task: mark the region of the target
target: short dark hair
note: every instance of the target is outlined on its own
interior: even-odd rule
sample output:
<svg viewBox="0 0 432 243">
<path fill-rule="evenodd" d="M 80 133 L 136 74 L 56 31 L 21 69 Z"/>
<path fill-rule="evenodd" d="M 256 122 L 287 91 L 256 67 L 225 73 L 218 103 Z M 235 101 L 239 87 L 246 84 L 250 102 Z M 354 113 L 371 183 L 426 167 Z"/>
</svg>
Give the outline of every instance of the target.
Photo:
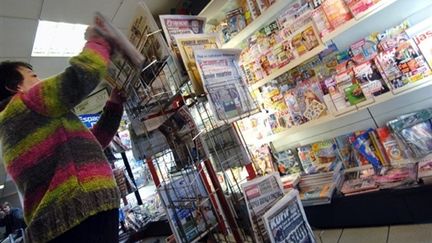
<svg viewBox="0 0 432 243">
<path fill-rule="evenodd" d="M 17 61 L 5 61 L 0 63 L 0 101 L 1 101 L 14 95 L 17 92 L 13 92 L 13 90 L 16 90 L 18 85 L 21 84 L 24 78 L 18 70 L 19 67 L 27 68 L 33 70 L 33 67 L 29 63 Z"/>
</svg>

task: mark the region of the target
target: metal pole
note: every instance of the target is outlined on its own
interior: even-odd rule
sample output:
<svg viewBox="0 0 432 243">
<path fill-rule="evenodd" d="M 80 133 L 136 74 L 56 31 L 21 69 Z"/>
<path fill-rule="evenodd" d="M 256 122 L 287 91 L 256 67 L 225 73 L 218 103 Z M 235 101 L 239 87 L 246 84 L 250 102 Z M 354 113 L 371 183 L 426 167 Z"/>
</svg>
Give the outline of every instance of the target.
<svg viewBox="0 0 432 243">
<path fill-rule="evenodd" d="M 225 235 L 227 234 L 227 230 L 223 219 L 219 212 L 219 208 L 215 197 L 209 183 L 207 179 L 207 177 L 202 167 L 201 163 L 198 163 L 197 166 L 199 173 L 208 192 L 210 197 L 211 202 L 214 206 L 216 210 L 217 216 L 219 223 L 219 228 Z"/>
<path fill-rule="evenodd" d="M 231 229 L 232 232 L 236 243 L 243 243 L 242 237 L 241 236 L 239 232 L 238 226 L 232 213 L 219 182 L 216 174 L 210 161 L 211 160 L 205 159 L 204 162 L 206 168 L 211 181 L 213 185 L 217 195 L 223 211 L 226 217 L 227 221 L 228 224 Z"/>
<path fill-rule="evenodd" d="M 134 184 L 137 189 L 134 193 L 136 197 L 138 205 L 142 205 L 143 203 L 140 195 L 139 192 L 137 185 L 136 185 L 134 177 L 128 160 L 125 152 L 121 152 L 121 155 L 123 160 L 128 174 L 131 179 L 133 184 Z"/>
<path fill-rule="evenodd" d="M 149 157 L 146 158 L 147 165 L 152 177 L 154 183 L 157 188 L 159 188 L 161 183 L 160 184 L 160 180 L 157 174 L 157 171 L 153 163 L 153 160 Z"/>
</svg>

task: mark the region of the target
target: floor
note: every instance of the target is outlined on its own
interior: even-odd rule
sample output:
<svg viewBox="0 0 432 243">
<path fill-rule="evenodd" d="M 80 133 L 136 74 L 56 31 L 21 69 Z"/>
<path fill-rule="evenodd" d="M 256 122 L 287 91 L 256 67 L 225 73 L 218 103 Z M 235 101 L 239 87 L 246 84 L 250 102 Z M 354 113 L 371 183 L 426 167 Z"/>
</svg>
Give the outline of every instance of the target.
<svg viewBox="0 0 432 243">
<path fill-rule="evenodd" d="M 317 239 L 317 243 L 432 243 L 432 224 L 420 224 L 418 225 L 411 225 L 391 226 L 367 228 L 351 228 L 327 230 L 313 230 Z"/>
</svg>

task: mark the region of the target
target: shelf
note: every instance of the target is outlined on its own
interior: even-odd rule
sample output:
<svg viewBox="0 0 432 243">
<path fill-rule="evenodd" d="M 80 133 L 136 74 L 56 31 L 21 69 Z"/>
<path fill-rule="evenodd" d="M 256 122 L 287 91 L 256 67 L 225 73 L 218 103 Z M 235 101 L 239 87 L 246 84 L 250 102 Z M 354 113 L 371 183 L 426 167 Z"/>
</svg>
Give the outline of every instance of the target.
<svg viewBox="0 0 432 243">
<path fill-rule="evenodd" d="M 373 98 L 362 103 L 362 105 L 350 109 L 346 111 L 333 114 L 329 114 L 315 120 L 310 121 L 301 125 L 289 128 L 281 132 L 272 135 L 268 137 L 261 140 L 260 143 L 266 143 L 281 139 L 285 137 L 289 134 L 295 133 L 304 130 L 339 119 L 339 118 L 347 116 L 368 108 L 391 100 L 399 96 L 410 93 L 417 90 L 430 86 L 432 86 L 432 76 L 428 77 L 416 82 L 410 83 L 399 89 L 404 89 L 400 91 L 397 89 L 393 94 L 391 91 L 387 93 Z"/>
<path fill-rule="evenodd" d="M 317 55 L 321 52 L 327 48 L 325 46 L 321 44 L 305 54 L 295 59 L 286 65 L 280 68 L 275 70 L 269 75 L 265 77 L 259 81 L 251 85 L 250 84 L 251 90 L 259 89 L 258 88 L 273 80 L 283 74 L 294 68 L 304 62 L 313 57 Z"/>
<path fill-rule="evenodd" d="M 322 43 L 327 43 L 331 40 L 335 38 L 376 13 L 396 2 L 398 0 L 382 0 L 370 8 L 366 11 L 360 14 L 339 27 L 327 35 L 322 38 Z M 270 75 L 259 81 L 251 85 L 251 89 L 254 90 L 274 79 L 286 72 L 299 65 L 305 61 L 317 55 L 322 51 L 326 49 L 325 45 L 321 44 L 320 46 L 314 49 L 285 66 L 272 72 Z M 241 42 L 232 42 L 236 45 L 231 45 L 231 41 L 223 45 L 223 48 L 234 47 L 240 43 Z M 246 28 L 240 32 L 239 35 L 251 35 L 254 31 L 243 32 Z M 258 28 L 253 26 L 253 23 L 247 27 L 255 27 L 255 32 Z M 242 41 L 248 37 L 249 36 L 242 37 Z M 269 19 L 275 16 L 268 16 L 268 20 Z M 275 12 L 271 14 L 275 14 Z"/>
<path fill-rule="evenodd" d="M 229 41 L 227 43 L 223 44 L 222 48 L 233 48 L 237 47 L 245 40 L 251 35 L 257 31 L 258 29 L 266 24 L 276 16 L 279 12 L 283 10 L 284 7 L 288 5 L 291 1 L 282 0 L 278 0 L 266 10 L 258 17 L 255 19 Z"/>
<path fill-rule="evenodd" d="M 239 7 L 237 1 L 227 0 L 211 0 L 199 14 L 198 16 L 202 17 L 206 17 L 207 21 L 207 24 L 214 25 L 216 25 L 225 18 L 225 13 L 231 10 Z"/>
<path fill-rule="evenodd" d="M 342 25 L 338 27 L 327 35 L 322 38 L 322 42 L 326 43 L 335 38 L 346 31 L 350 29 L 364 20 L 370 17 L 376 13 L 391 5 L 397 1 L 399 0 L 381 0 L 381 1 L 377 3 L 364 12 L 356 16 Z"/>
</svg>

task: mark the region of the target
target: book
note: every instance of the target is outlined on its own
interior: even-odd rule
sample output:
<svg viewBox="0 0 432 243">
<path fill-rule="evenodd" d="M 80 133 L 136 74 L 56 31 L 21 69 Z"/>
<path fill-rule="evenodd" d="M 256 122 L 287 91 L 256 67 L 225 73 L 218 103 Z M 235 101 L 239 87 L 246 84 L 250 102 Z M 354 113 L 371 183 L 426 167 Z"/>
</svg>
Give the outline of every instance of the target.
<svg viewBox="0 0 432 243">
<path fill-rule="evenodd" d="M 354 195 L 361 193 L 365 193 L 379 190 L 379 186 L 378 185 L 372 177 L 367 177 L 369 178 L 359 178 L 346 180 L 343 184 L 341 191 L 345 196 Z"/>
<path fill-rule="evenodd" d="M 369 8 L 375 4 L 376 0 L 344 0 L 347 6 L 350 10 L 353 15 L 356 16 L 363 12 L 364 12 L 369 9 Z"/>
<path fill-rule="evenodd" d="M 301 56 L 318 46 L 320 43 L 319 38 L 317 34 L 312 25 L 309 25 L 303 29 L 301 32 L 293 36 L 291 40 L 291 44 L 299 56 Z"/>
<path fill-rule="evenodd" d="M 284 175 L 297 174 L 301 172 L 301 169 L 300 162 L 297 157 L 295 152 L 291 149 L 286 150 L 274 153 L 274 157 L 275 157 L 278 169 L 280 174 Z"/>
<path fill-rule="evenodd" d="M 312 150 L 311 145 L 306 145 L 297 148 L 298 152 L 298 156 L 301 163 L 303 169 L 306 174 L 307 172 L 307 174 L 315 172 L 315 170 L 316 170 L 314 166 L 316 158 L 316 157 Z"/>
<path fill-rule="evenodd" d="M 324 37 L 334 30 L 327 17 L 322 8 L 323 7 L 319 7 L 314 10 L 313 11 L 311 15 L 312 21 L 314 22 L 320 37 Z"/>
<path fill-rule="evenodd" d="M 374 62 L 375 61 L 367 61 L 363 63 L 354 67 L 354 71 L 356 79 L 359 83 L 364 94 L 366 98 L 370 98 L 374 96 L 378 96 L 385 93 L 389 91 L 389 89 L 386 84 Z"/>
<path fill-rule="evenodd" d="M 404 155 L 403 151 L 399 145 L 397 141 L 390 132 L 390 130 L 386 127 L 376 128 L 376 130 L 378 138 L 384 149 L 385 153 L 389 160 L 391 164 L 395 164 L 404 160 Z"/>
<path fill-rule="evenodd" d="M 366 98 L 360 86 L 355 80 L 355 76 L 353 70 L 348 70 L 344 72 L 339 74 L 335 77 L 339 90 L 343 90 L 344 93 L 347 101 L 348 101 L 350 105 L 355 105 L 361 102 L 366 100 Z"/>
<path fill-rule="evenodd" d="M 418 161 L 418 178 L 421 178 L 432 177 L 432 155 L 428 155 Z"/>
<path fill-rule="evenodd" d="M 377 65 L 378 70 L 381 72 L 383 78 L 390 84 L 392 89 L 396 89 L 402 87 L 408 83 L 408 80 L 404 79 L 403 75 L 400 69 L 395 65 L 396 63 L 396 49 L 395 48 L 388 50 L 380 52 L 379 52 L 375 59 L 375 62 Z"/>
<path fill-rule="evenodd" d="M 423 56 L 420 54 L 418 49 L 413 40 L 409 38 L 409 40 L 403 42 L 398 45 L 396 49 L 395 56 L 396 65 L 402 73 L 403 77 L 409 81 L 412 82 L 420 80 L 430 75 L 431 71 Z"/>
<path fill-rule="evenodd" d="M 432 68 L 432 29 L 428 29 L 416 35 L 414 38 L 415 43 L 417 44 L 422 54 L 426 60 L 430 68 Z"/>
<path fill-rule="evenodd" d="M 322 8 L 326 15 L 329 21 L 333 28 L 336 28 L 352 18 L 352 15 L 350 11 L 343 0 L 327 0 L 322 3 Z"/>
<path fill-rule="evenodd" d="M 374 148 L 374 151 L 380 161 L 382 165 L 387 166 L 391 165 L 390 161 L 383 146 L 380 142 L 378 138 L 377 134 L 375 130 L 371 130 L 368 134 L 369 134 L 369 138 L 371 141 Z"/>
<path fill-rule="evenodd" d="M 325 80 L 324 79 L 324 84 L 332 101 L 334 105 L 336 110 L 339 111 L 343 110 L 350 106 L 350 105 L 347 100 L 343 91 L 337 83 L 337 81 L 333 78 L 329 78 Z"/>
</svg>

